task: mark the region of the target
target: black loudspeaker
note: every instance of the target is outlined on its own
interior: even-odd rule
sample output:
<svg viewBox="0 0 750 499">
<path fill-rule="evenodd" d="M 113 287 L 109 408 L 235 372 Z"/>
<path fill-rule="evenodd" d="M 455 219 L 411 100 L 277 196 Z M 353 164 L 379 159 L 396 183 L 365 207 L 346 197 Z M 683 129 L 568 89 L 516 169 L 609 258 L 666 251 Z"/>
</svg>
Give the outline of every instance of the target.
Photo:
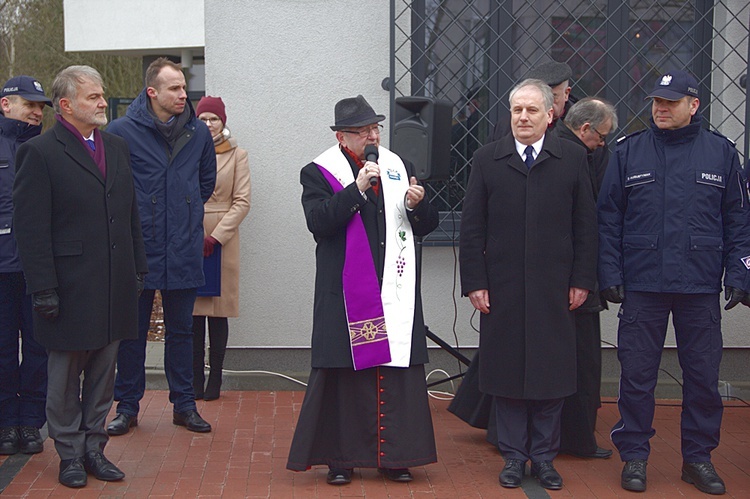
<svg viewBox="0 0 750 499">
<path fill-rule="evenodd" d="M 449 102 L 441 101 L 426 97 L 407 96 L 395 98 L 395 107 L 393 131 L 393 136 L 390 149 L 397 154 L 405 161 L 409 161 L 415 166 L 417 178 L 421 180 L 447 180 L 450 172 L 450 156 L 452 113 L 453 105 Z"/>
</svg>

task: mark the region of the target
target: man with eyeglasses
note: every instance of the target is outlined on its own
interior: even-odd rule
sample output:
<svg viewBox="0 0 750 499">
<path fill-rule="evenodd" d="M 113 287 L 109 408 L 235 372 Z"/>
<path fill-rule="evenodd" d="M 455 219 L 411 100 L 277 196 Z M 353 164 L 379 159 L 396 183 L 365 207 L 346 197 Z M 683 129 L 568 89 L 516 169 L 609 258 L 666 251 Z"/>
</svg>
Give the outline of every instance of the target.
<svg viewBox="0 0 750 499">
<path fill-rule="evenodd" d="M 214 190 L 216 175 L 216 157 L 212 137 L 206 125 L 197 119 L 192 105 L 187 98 L 185 78 L 181 66 L 161 56 L 151 63 L 146 71 L 144 89 L 128 108 L 126 115 L 112 122 L 107 131 L 125 138 L 129 147 L 149 270 L 138 303 L 138 339 L 121 341 L 118 354 L 115 398 L 118 402 L 116 416 L 106 428 L 110 436 L 123 435 L 136 426 L 141 401 L 145 391 L 145 368 L 146 344 L 155 292 L 160 289 L 166 329 L 164 355 L 164 365 L 169 387 L 169 399 L 173 406 L 173 424 L 183 426 L 194 432 L 211 432 L 211 425 L 200 416 L 197 410 L 193 385 L 193 346 L 192 315 L 197 289 L 204 284 L 203 265 L 203 206 Z"/>
<path fill-rule="evenodd" d="M 312 341 L 312 370 L 290 451 L 287 469 L 301 472 L 315 465 L 328 465 L 327 484 L 340 485 L 351 483 L 353 468 L 375 468 L 392 482 L 407 482 L 414 479 L 408 468 L 436 462 L 436 452 L 423 365 L 428 361 L 415 251 L 415 237 L 425 236 L 438 225 L 438 212 L 425 198 L 425 190 L 415 179 L 413 166 L 380 145 L 381 122 L 386 116 L 377 114 L 361 95 L 339 101 L 335 107 L 335 134 L 337 142 L 301 170 L 300 180 L 303 187 L 302 202 L 308 227 L 316 242 L 316 273 Z"/>
<path fill-rule="evenodd" d="M 644 492 L 647 486 L 647 467 L 655 406 L 654 394 L 670 313 L 672 317 L 683 382 L 681 425 L 682 480 L 709 494 L 725 494 L 726 486 L 711 463 L 711 453 L 719 444 L 723 405 L 718 386 L 722 347 L 720 295 L 723 280 L 727 311 L 740 303 L 750 306 L 750 215 L 746 179 L 733 143 L 718 133 L 703 128 L 699 111 L 698 83 L 694 76 L 681 69 L 662 75 L 646 98 L 652 99 L 652 126 L 619 139 L 604 178 L 598 201 L 599 221 L 599 281 L 603 297 L 614 303 L 622 303 L 618 315 L 618 356 L 621 366 L 618 405 L 620 416 L 610 435 L 625 465 L 620 476 L 622 489 Z"/>
<path fill-rule="evenodd" d="M 601 387 L 601 335 L 599 313 L 606 308 L 606 303 L 595 289 L 587 298 L 583 305 L 575 310 L 577 392 L 565 398 L 561 416 L 561 433 L 560 452 L 578 457 L 606 459 L 612 455 L 612 451 L 598 446 L 595 436 L 595 429 L 598 409 L 601 405 L 600 393 Z M 587 160 L 592 189 L 596 200 L 607 164 L 609 153 L 606 142 L 607 135 L 617 128 L 618 121 L 615 109 L 608 101 L 598 97 L 587 97 L 573 104 L 566 114 L 566 119 L 557 130 L 560 137 L 584 147 L 587 151 Z"/>
</svg>

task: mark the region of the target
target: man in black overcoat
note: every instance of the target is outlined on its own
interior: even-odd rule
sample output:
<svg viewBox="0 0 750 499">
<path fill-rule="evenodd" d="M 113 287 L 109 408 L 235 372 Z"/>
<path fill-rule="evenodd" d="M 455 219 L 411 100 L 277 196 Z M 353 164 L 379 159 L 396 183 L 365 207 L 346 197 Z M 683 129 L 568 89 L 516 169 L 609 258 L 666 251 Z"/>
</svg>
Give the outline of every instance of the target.
<svg viewBox="0 0 750 499">
<path fill-rule="evenodd" d="M 585 149 L 546 131 L 553 116 L 553 97 L 549 86 L 541 80 L 524 80 L 510 92 L 512 134 L 475 152 L 462 215 L 460 258 L 462 292 L 480 312 L 479 381 L 481 391 L 494 396 L 498 431 L 498 447 L 507 462 L 499 478 L 504 488 L 521 486 L 526 461 L 531 461 L 531 472 L 546 489 L 561 489 L 562 479 L 551 463 L 559 450 L 561 410 L 564 398 L 576 391 L 576 347 L 574 310 L 580 306 L 595 286 L 597 241 L 595 205 L 587 167 Z"/>
<path fill-rule="evenodd" d="M 119 481 L 125 475 L 102 454 L 108 438 L 104 423 L 113 400 L 114 374 L 119 341 L 137 337 L 137 299 L 147 267 L 127 146 L 121 138 L 98 130 L 107 122 L 102 78 L 96 70 L 87 66 L 71 66 L 59 72 L 52 86 L 52 100 L 57 122 L 48 132 L 25 143 L 18 149 L 16 174 L 13 192 L 15 231 L 28 291 L 32 296 L 35 339 L 48 350 L 48 386 L 46 408 L 49 434 L 61 459 L 59 481 L 67 487 L 85 487 L 88 473 L 103 481 Z"/>
<path fill-rule="evenodd" d="M 563 407 L 561 419 L 561 441 L 560 452 L 584 458 L 610 458 L 612 451 L 598 446 L 595 436 L 595 429 L 598 409 L 601 405 L 601 335 L 599 313 L 606 308 L 606 302 L 601 298 L 597 288 L 575 312 L 576 331 L 577 387 L 576 393 L 566 398 Z M 556 130 L 560 137 L 586 148 L 589 173 L 595 200 L 598 195 L 602 179 L 608 163 L 609 153 L 606 143 L 606 136 L 617 127 L 617 116 L 614 107 L 604 99 L 597 97 L 588 97 L 575 102 L 566 115 L 566 121 Z"/>
</svg>

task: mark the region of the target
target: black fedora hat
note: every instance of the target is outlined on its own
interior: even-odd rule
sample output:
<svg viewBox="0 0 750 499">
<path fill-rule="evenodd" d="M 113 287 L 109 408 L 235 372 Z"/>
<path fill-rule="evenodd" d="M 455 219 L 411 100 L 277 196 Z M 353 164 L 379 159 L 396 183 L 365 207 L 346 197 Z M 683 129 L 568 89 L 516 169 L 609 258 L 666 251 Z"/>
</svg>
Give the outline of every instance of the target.
<svg viewBox="0 0 750 499">
<path fill-rule="evenodd" d="M 355 128 L 379 122 L 385 120 L 385 116 L 376 114 L 372 108 L 367 102 L 361 94 L 356 97 L 343 99 L 336 103 L 335 108 L 335 125 L 330 127 L 334 131 L 341 130 L 347 128 Z"/>
</svg>

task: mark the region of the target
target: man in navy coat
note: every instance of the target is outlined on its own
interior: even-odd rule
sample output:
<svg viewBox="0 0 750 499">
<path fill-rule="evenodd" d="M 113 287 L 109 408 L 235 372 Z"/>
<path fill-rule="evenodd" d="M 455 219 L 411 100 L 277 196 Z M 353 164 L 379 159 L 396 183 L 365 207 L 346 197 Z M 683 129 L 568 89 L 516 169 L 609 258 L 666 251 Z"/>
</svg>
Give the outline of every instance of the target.
<svg viewBox="0 0 750 499">
<path fill-rule="evenodd" d="M 599 255 L 599 282 L 606 300 L 619 304 L 618 355 L 621 366 L 620 390 L 618 403 L 621 419 L 613 427 L 611 437 L 625 463 L 621 476 L 621 486 L 628 491 L 645 491 L 647 483 L 646 468 L 653 434 L 654 394 L 669 315 L 673 317 L 678 356 L 683 372 L 683 409 L 681 417 L 682 479 L 706 493 L 723 494 L 726 486 L 711 463 L 711 452 L 718 446 L 723 407 L 718 385 L 722 348 L 721 315 L 719 300 L 723 276 L 727 311 L 741 302 L 750 306 L 750 212 L 745 179 L 734 144 L 720 134 L 703 129 L 699 113 L 698 82 L 685 70 L 667 72 L 657 81 L 648 98 L 652 98 L 652 126 L 620 139 L 606 171 L 598 200 L 600 244 Z"/>
<path fill-rule="evenodd" d="M 185 79 L 180 66 L 164 58 L 157 58 L 147 69 L 145 79 L 146 86 L 129 107 L 126 116 L 116 120 L 108 127 L 108 131 L 125 139 L 129 146 L 149 270 L 145 280 L 145 289 L 139 300 L 138 339 L 120 344 L 115 392 L 117 415 L 107 428 L 110 435 L 121 435 L 137 424 L 140 403 L 145 391 L 145 351 L 155 291 L 160 289 L 166 330 L 164 354 L 164 365 L 169 387 L 169 399 L 173 406 L 173 423 L 196 432 L 211 432 L 211 425 L 198 415 L 193 385 L 192 352 L 192 313 L 198 287 L 204 285 L 203 264 L 203 206 L 213 192 L 216 175 L 216 157 L 212 137 L 205 124 L 198 120 L 187 96 Z"/>
<path fill-rule="evenodd" d="M 18 147 L 28 140 L 41 134 L 44 105 L 52 106 L 51 101 L 45 94 L 40 82 L 29 76 L 22 75 L 9 79 L 0 91 L 0 381 L 0 442 L 0 455 L 10 455 L 20 452 L 31 454 L 43 452 L 43 441 L 39 431 L 46 421 L 45 404 L 47 381 L 47 355 L 43 347 L 33 339 L 31 298 L 26 294 L 26 287 L 12 223 L 13 210 L 12 191 L 15 174 L 15 158 Z M 19 332 L 21 337 L 22 358 L 19 362 Z"/>
</svg>

